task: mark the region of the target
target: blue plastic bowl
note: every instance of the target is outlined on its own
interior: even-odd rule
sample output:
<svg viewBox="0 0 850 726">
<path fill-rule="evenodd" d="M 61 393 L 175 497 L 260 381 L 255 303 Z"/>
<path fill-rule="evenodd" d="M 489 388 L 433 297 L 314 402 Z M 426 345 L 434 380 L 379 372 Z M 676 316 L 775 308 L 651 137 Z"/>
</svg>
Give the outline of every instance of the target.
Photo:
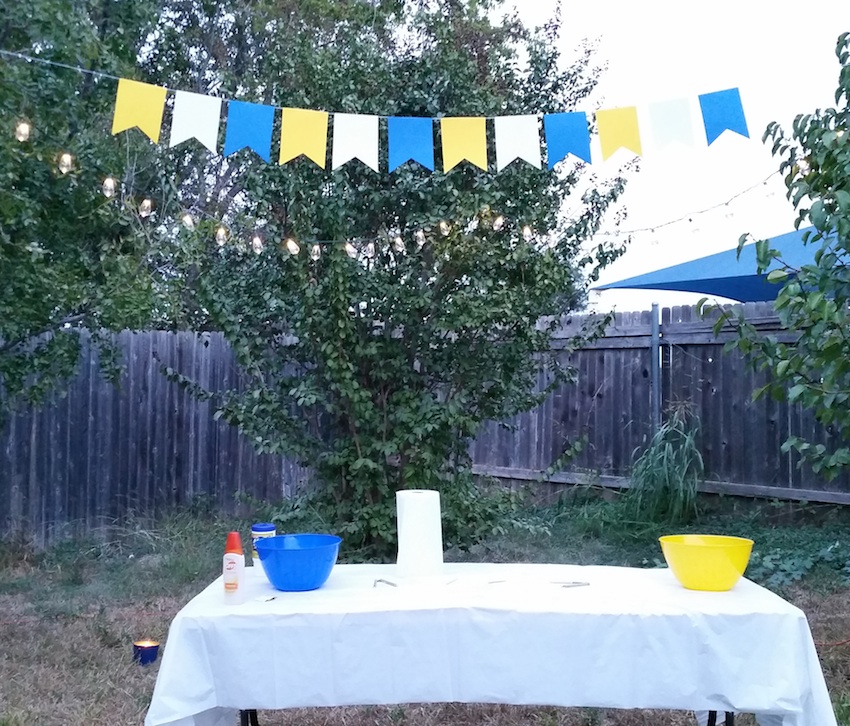
<svg viewBox="0 0 850 726">
<path fill-rule="evenodd" d="M 337 560 L 341 538 L 335 535 L 305 533 L 301 534 L 285 534 L 260 539 L 255 543 L 259 558 L 266 575 L 275 588 L 282 591 L 307 591 L 320 588 L 327 580 Z"/>
</svg>

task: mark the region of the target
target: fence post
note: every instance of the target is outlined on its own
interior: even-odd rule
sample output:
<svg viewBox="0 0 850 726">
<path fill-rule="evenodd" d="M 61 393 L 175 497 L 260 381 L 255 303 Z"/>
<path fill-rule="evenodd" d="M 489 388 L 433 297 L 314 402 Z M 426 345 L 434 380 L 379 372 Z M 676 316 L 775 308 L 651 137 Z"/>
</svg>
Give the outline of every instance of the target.
<svg viewBox="0 0 850 726">
<path fill-rule="evenodd" d="M 659 304 L 654 302 L 651 309 L 651 362 L 650 397 L 651 431 L 653 436 L 659 430 L 661 423 L 661 396 L 660 373 L 660 335 Z"/>
</svg>

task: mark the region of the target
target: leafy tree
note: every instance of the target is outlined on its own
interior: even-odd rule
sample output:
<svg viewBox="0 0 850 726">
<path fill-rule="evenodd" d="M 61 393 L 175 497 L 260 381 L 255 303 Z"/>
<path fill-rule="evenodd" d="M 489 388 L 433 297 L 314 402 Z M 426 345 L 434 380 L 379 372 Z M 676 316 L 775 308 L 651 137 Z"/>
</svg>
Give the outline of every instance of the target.
<svg viewBox="0 0 850 726">
<path fill-rule="evenodd" d="M 314 468 L 320 485 L 309 498 L 351 549 L 389 553 L 394 536 L 394 491 L 408 486 L 442 489 L 449 541 L 468 542 L 483 534 L 509 502 L 481 494 L 472 484 L 467 448 L 480 423 L 530 409 L 573 373 L 550 354 L 550 338 L 562 315 L 583 306 L 588 281 L 620 251 L 604 244 L 587 253 L 585 244 L 624 189 L 623 175 L 598 181 L 581 163 L 565 162 L 556 173 L 518 162 L 496 175 L 463 163 L 446 174 L 408 163 L 389 175 L 385 150 L 380 174 L 355 161 L 330 172 L 304 157 L 282 166 L 262 161 L 247 149 L 223 159 L 190 141 L 173 148 L 152 145 L 134 130 L 113 139 L 107 134 L 115 81 L 8 62 L 14 81 L 0 85 L 0 105 L 8 126 L 31 106 L 39 136 L 21 145 L 10 135 L 0 140 L 0 172 L 15 180 L 3 194 L 0 281 L 19 286 L 0 305 L 15 326 L 0 327 L 0 335 L 17 357 L 5 354 L 4 385 L 11 394 L 41 390 L 72 371 L 76 352 L 70 344 L 63 359 L 49 349 L 41 355 L 51 375 L 33 388 L 40 334 L 62 341 L 79 326 L 112 329 L 150 325 L 223 330 L 245 375 L 237 390 L 205 392 L 174 369 L 168 373 L 203 398 L 216 398 L 219 415 L 239 427 L 260 450 L 285 453 Z M 329 0 L 150 0 L 142 3 L 33 0 L 44 21 L 21 20 L 3 45 L 57 61 L 184 90 L 279 106 L 387 116 L 486 116 L 567 111 L 584 104 L 600 76 L 589 46 L 578 47 L 574 64 L 564 71 L 557 51 L 558 17 L 534 33 L 512 16 L 495 23 L 499 0 L 336 2 Z M 55 175 L 42 150 L 47 139 L 74 145 L 79 163 L 72 175 Z M 120 179 L 119 204 L 98 195 L 107 172 Z M 568 343 L 568 351 L 600 332 L 604 319 Z M 142 219 L 135 211 L 144 197 L 151 198 L 153 213 Z M 533 392 L 541 366 L 547 373 L 548 389 Z M 23 253 L 34 240 L 50 254 Z M 189 229 L 178 222 L 187 211 L 194 222 Z"/>
<path fill-rule="evenodd" d="M 170 373 L 202 397 L 216 397 L 219 415 L 239 427 L 262 450 L 287 454 L 312 467 L 321 485 L 307 497 L 351 548 L 370 554 L 390 553 L 395 536 L 394 491 L 405 487 L 442 490 L 448 541 L 468 543 L 486 533 L 508 502 L 482 494 L 473 485 L 467 446 L 482 422 L 530 409 L 573 374 L 550 353 L 550 338 L 562 315 L 583 305 L 588 274 L 615 257 L 618 251 L 602 245 L 588 256 L 581 249 L 623 189 L 623 179 L 589 180 L 583 164 L 569 164 L 558 174 L 517 163 L 497 175 L 463 164 L 448 173 L 432 172 L 410 162 L 391 174 L 376 173 L 355 161 L 329 173 L 304 158 L 284 166 L 258 163 L 248 154 L 195 166 L 174 160 L 184 189 L 195 186 L 197 203 L 209 217 L 184 243 L 183 274 L 195 281 L 196 308 L 226 335 L 246 376 L 240 390 L 207 393 L 173 369 Z M 488 19 L 501 3 L 311 3 L 210 4 L 173 7 L 146 62 L 151 74 L 168 68 L 167 85 L 185 87 L 187 75 L 210 79 L 209 91 L 289 106 L 394 116 L 485 116 L 570 110 L 587 97 L 598 79 L 586 47 L 573 67 L 561 70 L 556 45 L 558 19 L 532 34 L 513 16 L 496 26 Z M 562 206 L 583 180 L 586 189 L 573 216 L 562 217 Z M 212 239 L 219 219 L 228 226 L 231 241 L 219 250 Z M 601 331 L 602 321 L 569 343 L 576 348 Z M 534 392 L 539 367 L 546 368 L 548 388 Z M 288 238 L 299 244 L 296 254 L 286 250 Z"/>
<path fill-rule="evenodd" d="M 781 158 L 780 171 L 784 173 L 788 196 L 798 213 L 796 228 L 810 226 L 814 229 L 803 234 L 804 243 L 814 248 L 813 262 L 796 269 L 783 262 L 778 251 L 771 249 L 768 240 L 755 242 L 759 269 L 772 282 L 783 283 L 774 306 L 783 326 L 799 335 L 795 343 L 785 343 L 761 335 L 738 313 L 726 309 L 716 320 L 716 331 L 729 322 L 737 327 L 738 337 L 728 345 L 749 355 L 754 367 L 770 371 L 770 382 L 754 392 L 756 397 L 767 394 L 811 409 L 818 421 L 830 430 L 831 446 L 792 436 L 783 444 L 783 451 L 796 450 L 815 470 L 832 479 L 850 464 L 850 137 L 846 134 L 850 117 L 850 33 L 840 35 L 835 51 L 841 66 L 835 107 L 796 117 L 790 139 L 775 121 L 766 128 L 764 139 L 773 141 L 773 154 Z M 747 240 L 746 234 L 740 239 L 739 250 Z"/>
<path fill-rule="evenodd" d="M 133 180 L 151 174 L 151 145 L 136 138 L 114 139 L 107 133 L 115 90 L 114 80 L 72 69 L 79 68 L 129 76 L 148 32 L 143 29 L 155 8 L 148 2 L 43 0 L 21 3 L 0 2 L 0 48 L 73 68 L 31 63 L 9 54 L 0 56 L 0 321 L 0 426 L 8 413 L 21 403 L 38 403 L 77 371 L 81 331 L 89 329 L 99 344 L 109 344 L 101 330 L 146 326 L 161 318 L 151 238 L 135 216 L 123 213 L 121 200 L 133 203 Z M 101 190 L 105 177 L 115 177 L 115 197 L 106 199 Z M 115 375 L 114 358 L 107 346 L 101 359 L 107 372 Z M 65 152 L 71 167 L 60 172 L 59 161 Z"/>
</svg>

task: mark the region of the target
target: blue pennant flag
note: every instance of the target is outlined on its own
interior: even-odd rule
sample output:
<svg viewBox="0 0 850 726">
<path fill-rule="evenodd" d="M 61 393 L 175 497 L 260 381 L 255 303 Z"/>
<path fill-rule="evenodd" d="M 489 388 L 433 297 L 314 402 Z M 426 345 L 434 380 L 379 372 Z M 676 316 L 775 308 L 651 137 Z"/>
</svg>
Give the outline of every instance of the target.
<svg viewBox="0 0 850 726">
<path fill-rule="evenodd" d="M 409 160 L 415 161 L 433 172 L 435 167 L 434 156 L 433 119 L 421 117 L 388 117 L 388 168 L 390 173 Z"/>
<path fill-rule="evenodd" d="M 547 148 L 548 168 L 551 169 L 570 153 L 587 162 L 591 163 L 590 136 L 586 114 L 582 112 L 566 112 L 568 113 L 545 114 L 543 118 Z"/>
<path fill-rule="evenodd" d="M 270 162 L 275 108 L 267 105 L 236 101 L 229 101 L 228 106 L 228 114 L 223 154 L 226 156 L 247 147 L 257 153 L 265 162 Z"/>
<path fill-rule="evenodd" d="M 745 137 L 749 137 L 748 129 L 738 88 L 721 91 L 699 95 L 699 100 L 705 128 L 707 144 L 711 145 L 726 129 L 735 132 Z"/>
</svg>

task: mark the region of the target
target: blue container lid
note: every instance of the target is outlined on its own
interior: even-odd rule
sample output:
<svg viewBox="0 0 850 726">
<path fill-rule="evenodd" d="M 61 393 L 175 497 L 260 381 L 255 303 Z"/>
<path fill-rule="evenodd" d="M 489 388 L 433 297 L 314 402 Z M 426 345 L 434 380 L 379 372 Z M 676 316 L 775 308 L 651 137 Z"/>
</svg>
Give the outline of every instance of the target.
<svg viewBox="0 0 850 726">
<path fill-rule="evenodd" d="M 264 523 L 255 523 L 252 527 L 252 532 L 273 532 L 276 528 L 275 524 L 266 522 Z"/>
</svg>

